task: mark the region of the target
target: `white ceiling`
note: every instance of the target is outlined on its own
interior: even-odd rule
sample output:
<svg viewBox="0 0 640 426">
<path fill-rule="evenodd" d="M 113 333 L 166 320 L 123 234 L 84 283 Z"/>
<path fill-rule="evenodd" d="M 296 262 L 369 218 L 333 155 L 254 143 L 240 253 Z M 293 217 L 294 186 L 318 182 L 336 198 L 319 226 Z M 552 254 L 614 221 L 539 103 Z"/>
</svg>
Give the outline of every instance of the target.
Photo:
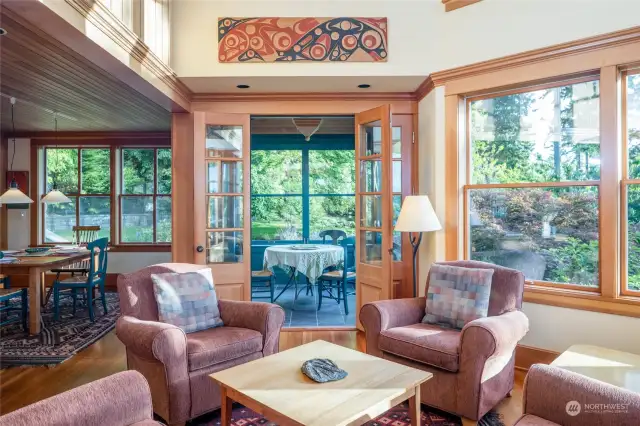
<svg viewBox="0 0 640 426">
<path fill-rule="evenodd" d="M 317 92 L 322 93 L 351 92 L 394 93 L 415 91 L 426 78 L 425 76 L 410 76 L 338 77 L 334 76 L 328 77 L 311 77 L 301 76 L 299 77 L 184 77 L 179 79 L 194 93 L 297 93 Z M 371 84 L 371 89 L 358 89 L 358 84 Z M 251 86 L 250 89 L 237 89 L 238 84 L 245 84 Z"/>
</svg>

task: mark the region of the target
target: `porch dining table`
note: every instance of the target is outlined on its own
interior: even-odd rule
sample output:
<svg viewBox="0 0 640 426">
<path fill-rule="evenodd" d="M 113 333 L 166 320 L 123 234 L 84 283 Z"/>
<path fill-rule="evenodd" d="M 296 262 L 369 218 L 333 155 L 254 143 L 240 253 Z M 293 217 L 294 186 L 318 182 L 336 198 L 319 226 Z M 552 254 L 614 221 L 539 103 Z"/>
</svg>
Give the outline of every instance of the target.
<svg viewBox="0 0 640 426">
<path fill-rule="evenodd" d="M 325 269 L 331 266 L 336 266 L 344 261 L 344 250 L 342 246 L 327 245 L 319 244 L 295 244 L 291 245 L 276 245 L 267 247 L 264 253 L 264 268 L 272 271 L 275 266 L 290 272 L 290 277 L 289 281 L 285 287 L 275 299 L 276 300 L 289 288 L 292 282 L 296 285 L 294 300 L 296 300 L 298 295 L 296 276 L 300 274 L 304 275 L 308 281 L 308 285 L 313 285 L 323 273 Z"/>
<path fill-rule="evenodd" d="M 26 256 L 23 254 L 11 254 L 6 256 L 16 257 L 17 261 L 10 263 L 4 263 L 0 264 L 0 273 L 7 275 L 29 275 L 29 287 L 28 291 L 29 303 L 29 331 L 31 335 L 39 334 L 41 330 L 41 305 L 43 304 L 45 296 L 44 291 L 44 274 L 50 270 L 75 264 L 90 258 L 90 253 L 87 249 L 72 253 L 59 254 L 52 250 L 52 253 L 44 256 Z"/>
</svg>

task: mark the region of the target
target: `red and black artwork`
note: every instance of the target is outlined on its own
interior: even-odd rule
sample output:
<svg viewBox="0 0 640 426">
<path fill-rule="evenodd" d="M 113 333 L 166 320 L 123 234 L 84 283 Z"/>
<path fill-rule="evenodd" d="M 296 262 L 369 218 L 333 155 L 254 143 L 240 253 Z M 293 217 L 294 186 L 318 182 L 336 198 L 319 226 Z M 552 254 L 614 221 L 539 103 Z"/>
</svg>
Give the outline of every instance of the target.
<svg viewBox="0 0 640 426">
<path fill-rule="evenodd" d="M 387 18 L 239 18 L 225 17 L 218 20 L 218 51 L 219 61 L 227 63 L 240 62 L 284 62 L 307 61 L 322 62 L 326 61 L 345 62 L 386 62 L 388 54 L 387 41 Z"/>
</svg>

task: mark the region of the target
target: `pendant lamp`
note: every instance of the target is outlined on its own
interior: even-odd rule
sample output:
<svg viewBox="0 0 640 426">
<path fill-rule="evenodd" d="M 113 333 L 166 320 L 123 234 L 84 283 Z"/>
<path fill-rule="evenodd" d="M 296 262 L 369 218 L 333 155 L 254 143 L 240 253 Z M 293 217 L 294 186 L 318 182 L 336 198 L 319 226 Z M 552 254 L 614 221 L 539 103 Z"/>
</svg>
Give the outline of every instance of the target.
<svg viewBox="0 0 640 426">
<path fill-rule="evenodd" d="M 60 203 L 68 203 L 72 201 L 60 191 L 57 188 L 57 184 L 55 178 L 54 178 L 51 191 L 44 196 L 40 202 L 49 204 Z M 57 131 L 58 129 L 57 114 L 54 113 L 55 131 L 56 149 L 57 147 Z"/>
<path fill-rule="evenodd" d="M 20 190 L 13 174 L 12 179 L 8 189 L 0 197 L 0 204 L 24 204 L 33 203 L 33 200 L 31 199 Z M 10 171 L 13 171 L 13 166 L 16 150 L 15 128 L 14 117 L 14 107 L 17 99 L 13 97 L 10 99 L 11 103 L 11 113 L 13 140 L 13 150 Z"/>
</svg>

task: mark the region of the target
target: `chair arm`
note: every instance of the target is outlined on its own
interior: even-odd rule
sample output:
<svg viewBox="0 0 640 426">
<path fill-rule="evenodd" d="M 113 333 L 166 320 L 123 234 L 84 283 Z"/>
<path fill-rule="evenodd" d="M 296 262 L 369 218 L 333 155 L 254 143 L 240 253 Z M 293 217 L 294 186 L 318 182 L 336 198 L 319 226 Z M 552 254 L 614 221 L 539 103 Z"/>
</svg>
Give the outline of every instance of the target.
<svg viewBox="0 0 640 426">
<path fill-rule="evenodd" d="M 153 418 L 152 401 L 148 383 L 140 373 L 133 371 L 128 371 L 112 375 L 38 402 L 0 417 L 0 426 L 51 425 L 55 424 L 76 425 L 96 425 L 101 424 L 119 426 L 131 425 L 140 422 L 149 421 Z"/>
<path fill-rule="evenodd" d="M 640 394 L 560 368 L 541 364 L 535 364 L 530 369 L 525 380 L 523 395 L 523 413 L 537 416 L 556 423 L 568 426 L 589 425 L 633 425 L 638 424 L 638 413 L 640 413 Z M 577 416 L 570 416 L 567 412 L 570 401 L 576 401 L 579 405 L 581 411 Z"/>
<path fill-rule="evenodd" d="M 363 306 L 360 311 L 359 319 L 365 329 L 367 353 L 381 357 L 382 353 L 378 347 L 378 341 L 380 332 L 391 328 L 405 326 L 420 323 L 425 313 L 426 299 L 423 297 L 417 298 L 397 299 L 380 301 L 368 303 Z"/>
<path fill-rule="evenodd" d="M 285 316 L 284 310 L 280 306 L 271 303 L 225 300 L 219 300 L 219 308 L 224 325 L 234 327 L 250 329 L 260 332 L 263 337 L 263 355 L 266 356 L 278 352 L 280 331 L 283 325 Z"/>
<path fill-rule="evenodd" d="M 187 366 L 186 336 L 183 330 L 173 325 L 159 322 L 140 320 L 134 317 L 128 316 L 121 316 L 116 323 L 116 335 L 128 349 L 139 357 L 151 360 L 158 360 L 166 366 L 184 367 L 186 372 Z"/>
<path fill-rule="evenodd" d="M 516 310 L 501 315 L 482 318 L 474 320 L 466 324 L 462 329 L 461 344 L 461 353 L 470 353 L 488 358 L 498 356 L 511 356 L 517 344 L 525 335 L 529 329 L 529 321 L 527 317 L 523 312 Z"/>
</svg>

